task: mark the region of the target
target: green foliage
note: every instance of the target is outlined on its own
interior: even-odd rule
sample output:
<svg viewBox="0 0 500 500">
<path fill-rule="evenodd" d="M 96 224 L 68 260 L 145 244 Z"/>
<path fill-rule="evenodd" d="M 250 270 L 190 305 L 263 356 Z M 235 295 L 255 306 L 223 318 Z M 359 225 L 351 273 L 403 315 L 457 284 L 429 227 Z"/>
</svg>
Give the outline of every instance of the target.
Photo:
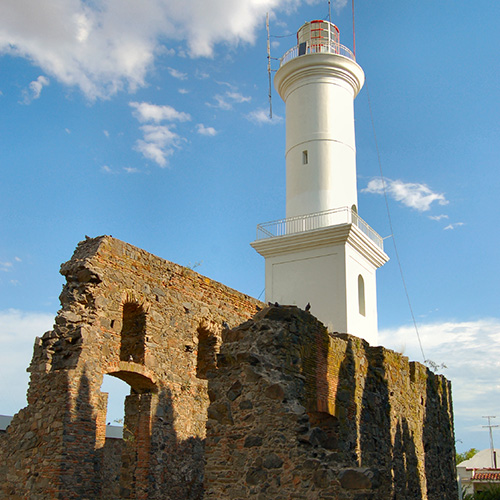
<svg viewBox="0 0 500 500">
<path fill-rule="evenodd" d="M 490 485 L 488 489 L 482 492 L 477 492 L 473 494 L 466 494 L 463 496 L 463 500 L 500 500 L 500 485 Z"/>
<path fill-rule="evenodd" d="M 456 456 L 456 463 L 457 465 L 462 462 L 471 458 L 480 451 L 474 448 L 469 449 L 469 450 L 462 453 L 457 453 Z"/>
<path fill-rule="evenodd" d="M 430 369 L 436 373 L 445 369 L 448 367 L 443 363 L 439 364 L 429 359 L 425 359 L 427 360 L 424 360 L 424 364 L 428 366 Z"/>
</svg>

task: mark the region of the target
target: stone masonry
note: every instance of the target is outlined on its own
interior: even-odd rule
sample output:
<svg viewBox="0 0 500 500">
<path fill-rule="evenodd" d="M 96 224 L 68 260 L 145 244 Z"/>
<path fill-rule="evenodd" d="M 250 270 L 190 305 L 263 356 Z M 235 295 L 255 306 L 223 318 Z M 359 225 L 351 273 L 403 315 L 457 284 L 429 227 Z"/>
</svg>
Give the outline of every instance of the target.
<svg viewBox="0 0 500 500">
<path fill-rule="evenodd" d="M 419 363 L 410 363 L 406 357 L 380 347 L 370 347 L 367 342 L 346 334 L 329 334 L 323 325 L 310 314 L 295 307 L 268 307 L 237 328 L 224 332 L 217 370 L 209 377 L 209 393 L 211 404 L 208 410 L 206 446 L 205 499 L 299 499 L 378 500 L 399 499 L 456 500 L 458 496 L 454 468 L 454 444 L 450 385 L 443 376 L 435 375 Z"/>
<path fill-rule="evenodd" d="M 262 303 L 189 270 L 108 236 L 81 241 L 71 260 L 60 267 L 66 280 L 54 329 L 35 340 L 27 407 L 15 415 L 5 434 L 0 437 L 0 498 L 19 500 L 232 499 L 444 500 L 458 498 L 454 470 L 454 442 L 450 383 L 418 363 L 410 363 L 406 357 L 345 334 L 330 334 L 313 315 L 292 306 L 265 307 Z M 131 388 L 126 399 L 123 440 L 105 439 L 107 396 L 100 389 L 105 374 L 123 379 Z"/>
<path fill-rule="evenodd" d="M 2 498 L 16 499 L 147 498 L 201 498 L 203 476 L 205 425 L 208 402 L 206 373 L 215 363 L 224 325 L 236 326 L 257 313 L 257 301 L 186 269 L 110 237 L 105 236 L 81 242 L 70 261 L 62 265 L 61 270 L 67 281 L 60 298 L 62 307 L 56 318 L 54 329 L 35 341 L 27 406 L 16 415 L 8 429 L 7 440 L 3 440 L 0 483 Z M 105 444 L 107 394 L 100 391 L 104 373 L 117 377 L 130 384 L 131 392 L 124 403 L 126 408 L 121 466 L 119 476 L 103 477 L 108 467 L 104 457 L 109 456 Z"/>
</svg>

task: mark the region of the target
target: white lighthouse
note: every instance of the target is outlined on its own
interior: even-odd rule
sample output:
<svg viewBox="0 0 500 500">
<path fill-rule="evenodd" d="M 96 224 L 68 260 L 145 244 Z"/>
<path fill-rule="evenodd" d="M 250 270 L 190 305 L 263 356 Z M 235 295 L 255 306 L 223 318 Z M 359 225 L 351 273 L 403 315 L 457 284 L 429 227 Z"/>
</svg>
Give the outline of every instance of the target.
<svg viewBox="0 0 500 500">
<path fill-rule="evenodd" d="M 329 21 L 317 20 L 302 25 L 297 34 L 297 44 L 282 57 L 274 81 L 275 87 L 286 105 L 286 219 L 258 225 L 257 240 L 251 244 L 266 260 L 265 284 L 267 301 L 304 307 L 307 303 L 311 303 L 311 312 L 332 331 L 350 333 L 364 338 L 374 345 L 377 340 L 376 269 L 388 261 L 381 237 L 358 216 L 356 176 L 356 154 L 354 124 L 354 99 L 363 86 L 364 74 L 350 50 L 339 44 L 339 29 Z"/>
</svg>

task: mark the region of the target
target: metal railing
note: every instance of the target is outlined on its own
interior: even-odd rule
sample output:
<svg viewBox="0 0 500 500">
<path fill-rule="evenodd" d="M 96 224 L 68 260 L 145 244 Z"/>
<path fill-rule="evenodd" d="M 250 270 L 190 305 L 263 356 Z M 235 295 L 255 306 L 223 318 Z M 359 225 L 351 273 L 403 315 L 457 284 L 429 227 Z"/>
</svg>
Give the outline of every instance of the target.
<svg viewBox="0 0 500 500">
<path fill-rule="evenodd" d="M 311 214 L 273 221 L 257 225 L 257 235 L 256 239 L 259 240 L 281 236 L 295 234 L 314 230 L 326 227 L 344 224 L 353 224 L 383 251 L 383 240 L 379 234 L 375 231 L 355 212 L 348 207 L 339 208 Z"/>
<path fill-rule="evenodd" d="M 280 60 L 280 67 L 289 61 L 301 55 L 316 53 L 330 53 L 344 56 L 354 61 L 355 61 L 355 57 L 352 51 L 339 43 L 332 42 L 330 43 L 312 44 L 306 43 L 305 49 L 300 50 L 300 45 L 294 46 L 285 53 Z"/>
</svg>

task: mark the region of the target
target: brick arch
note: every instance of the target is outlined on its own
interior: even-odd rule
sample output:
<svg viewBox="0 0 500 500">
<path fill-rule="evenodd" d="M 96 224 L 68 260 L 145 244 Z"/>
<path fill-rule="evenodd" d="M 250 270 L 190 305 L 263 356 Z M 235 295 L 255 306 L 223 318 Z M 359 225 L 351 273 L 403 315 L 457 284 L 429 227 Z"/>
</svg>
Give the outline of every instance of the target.
<svg viewBox="0 0 500 500">
<path fill-rule="evenodd" d="M 130 362 L 121 361 L 111 365 L 104 371 L 103 375 L 109 375 L 120 379 L 130 385 L 135 392 L 151 392 L 156 393 L 158 390 L 158 384 L 157 379 L 153 373 L 145 366 Z"/>
<path fill-rule="evenodd" d="M 138 306 L 142 308 L 146 314 L 150 312 L 151 307 L 151 303 L 147 300 L 144 294 L 138 291 L 133 289 L 128 288 L 123 290 L 121 294 L 121 306 L 127 303 L 134 303 Z"/>
</svg>

